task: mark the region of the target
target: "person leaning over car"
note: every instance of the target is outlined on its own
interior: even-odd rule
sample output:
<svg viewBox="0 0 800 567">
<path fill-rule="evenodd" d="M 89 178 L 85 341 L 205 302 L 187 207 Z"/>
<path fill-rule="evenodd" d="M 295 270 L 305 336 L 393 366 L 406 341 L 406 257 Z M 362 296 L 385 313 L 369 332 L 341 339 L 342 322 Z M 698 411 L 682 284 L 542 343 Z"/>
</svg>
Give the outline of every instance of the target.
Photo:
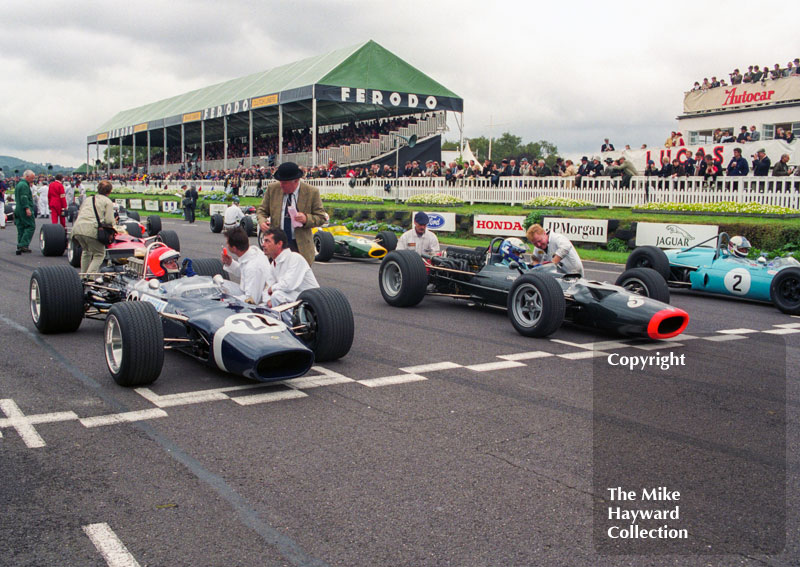
<svg viewBox="0 0 800 567">
<path fill-rule="evenodd" d="M 316 253 L 312 232 L 312 228 L 322 226 L 326 221 L 325 213 L 318 189 L 300 180 L 303 174 L 298 165 L 292 162 L 284 162 L 277 169 L 273 177 L 278 181 L 268 184 L 261 203 L 257 208 L 257 219 L 262 232 L 267 230 L 271 224 L 277 228 L 282 228 L 289 239 L 289 249 L 300 253 L 311 266 Z M 292 227 L 292 212 L 295 220 L 302 226 Z"/>
<path fill-rule="evenodd" d="M 244 293 L 244 300 L 248 303 L 259 304 L 262 299 L 263 292 L 267 284 L 267 278 L 271 269 L 268 260 L 258 248 L 250 246 L 247 232 L 242 228 L 238 226 L 229 230 L 226 235 L 227 243 L 227 249 L 223 249 L 221 260 L 225 271 L 239 278 L 240 282 L 240 287 Z"/>
<path fill-rule="evenodd" d="M 533 224 L 527 229 L 526 236 L 536 249 L 533 255 L 533 266 L 538 265 L 545 261 L 550 261 L 560 267 L 567 274 L 579 273 L 583 277 L 584 271 L 582 263 L 571 241 L 563 235 L 546 230 L 538 224 Z"/>
<path fill-rule="evenodd" d="M 271 265 L 267 277 L 267 287 L 263 298 L 267 307 L 272 308 L 282 304 L 296 301 L 300 293 L 305 290 L 320 287 L 309 265 L 299 253 L 291 251 L 288 247 L 288 238 L 285 232 L 278 228 L 269 228 L 263 234 L 262 247 L 265 254 L 270 260 Z"/>
<path fill-rule="evenodd" d="M 426 228 L 429 222 L 429 218 L 427 214 L 420 211 L 415 214 L 414 219 L 414 228 L 407 231 L 399 238 L 396 248 L 398 250 L 414 250 L 420 255 L 432 256 L 438 253 L 440 249 L 438 239 L 434 233 Z"/>
<path fill-rule="evenodd" d="M 105 180 L 98 183 L 96 196 L 85 199 L 73 224 L 72 236 L 82 248 L 81 265 L 81 273 L 97 273 L 105 257 L 106 246 L 97 239 L 98 225 L 97 218 L 102 223 L 113 226 L 115 222 L 114 213 L 114 204 L 108 196 L 112 191 L 112 185 L 110 181 Z"/>
</svg>

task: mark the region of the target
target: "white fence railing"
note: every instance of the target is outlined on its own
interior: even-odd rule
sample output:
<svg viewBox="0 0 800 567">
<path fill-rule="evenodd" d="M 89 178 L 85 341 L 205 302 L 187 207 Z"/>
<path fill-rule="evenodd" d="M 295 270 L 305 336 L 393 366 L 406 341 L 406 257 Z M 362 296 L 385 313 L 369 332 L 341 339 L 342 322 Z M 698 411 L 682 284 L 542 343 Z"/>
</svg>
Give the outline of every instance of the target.
<svg viewBox="0 0 800 567">
<path fill-rule="evenodd" d="M 346 178 L 336 179 L 310 179 L 306 181 L 319 189 L 321 194 L 338 193 L 404 201 L 412 196 L 427 193 L 436 193 L 454 196 L 468 203 L 497 203 L 518 205 L 537 197 L 557 197 L 584 200 L 601 207 L 633 207 L 650 202 L 711 203 L 726 201 L 772 205 L 800 209 L 800 177 L 764 177 L 721 178 L 715 183 L 708 183 L 699 178 L 655 180 L 645 177 L 632 177 L 629 187 L 620 187 L 619 178 L 586 179 L 578 186 L 573 179 L 557 177 L 533 178 L 522 177 L 504 178 L 496 185 L 485 179 L 470 179 L 449 183 L 443 178 L 417 178 L 351 180 Z M 167 185 L 171 193 L 179 193 L 181 184 L 193 184 L 203 191 L 224 190 L 224 181 L 170 181 Z M 243 183 L 240 194 L 244 196 L 256 196 L 258 182 L 251 180 Z M 159 189 L 156 184 L 128 183 L 128 187 L 140 192 L 155 192 Z M 389 191 L 385 191 L 386 183 L 390 184 Z M 264 188 L 269 181 L 263 180 Z"/>
</svg>

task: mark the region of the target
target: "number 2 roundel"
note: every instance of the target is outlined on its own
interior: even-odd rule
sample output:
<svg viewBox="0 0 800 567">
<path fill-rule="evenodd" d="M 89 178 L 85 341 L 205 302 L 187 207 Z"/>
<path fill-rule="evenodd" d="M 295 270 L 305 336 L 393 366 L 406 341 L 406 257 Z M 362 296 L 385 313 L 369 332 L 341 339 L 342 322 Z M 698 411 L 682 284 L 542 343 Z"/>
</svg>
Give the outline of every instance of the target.
<svg viewBox="0 0 800 567">
<path fill-rule="evenodd" d="M 749 292 L 751 283 L 751 276 L 749 270 L 742 268 L 736 268 L 726 273 L 724 279 L 724 285 L 728 292 L 735 295 L 745 295 Z"/>
</svg>

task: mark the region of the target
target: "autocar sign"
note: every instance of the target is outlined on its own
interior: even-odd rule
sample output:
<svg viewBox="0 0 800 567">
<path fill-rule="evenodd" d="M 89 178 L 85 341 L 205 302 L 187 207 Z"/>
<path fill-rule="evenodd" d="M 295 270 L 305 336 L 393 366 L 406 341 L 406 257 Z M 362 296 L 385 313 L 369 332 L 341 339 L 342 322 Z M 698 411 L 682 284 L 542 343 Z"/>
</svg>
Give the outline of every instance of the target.
<svg viewBox="0 0 800 567">
<path fill-rule="evenodd" d="M 713 239 L 718 233 L 718 225 L 710 225 L 681 224 L 671 223 L 647 223 L 639 222 L 637 225 L 636 246 L 642 246 L 649 245 L 661 248 L 683 248 L 696 245 L 704 240 Z M 712 240 L 703 246 L 714 247 L 716 241 Z"/>
</svg>

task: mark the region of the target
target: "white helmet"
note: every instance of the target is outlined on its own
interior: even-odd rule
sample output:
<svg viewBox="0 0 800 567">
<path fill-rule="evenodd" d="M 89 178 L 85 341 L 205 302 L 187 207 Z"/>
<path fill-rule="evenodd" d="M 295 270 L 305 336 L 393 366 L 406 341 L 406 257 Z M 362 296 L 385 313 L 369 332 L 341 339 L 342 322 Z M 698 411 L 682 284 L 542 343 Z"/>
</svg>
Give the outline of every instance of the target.
<svg viewBox="0 0 800 567">
<path fill-rule="evenodd" d="M 504 240 L 500 246 L 499 251 L 503 258 L 504 259 L 510 261 L 515 261 L 519 262 L 521 259 L 521 255 L 525 253 L 527 249 L 521 239 L 514 237 Z"/>
<path fill-rule="evenodd" d="M 728 245 L 728 249 L 731 254 L 735 256 L 744 258 L 747 257 L 751 246 L 749 242 L 745 237 L 741 236 L 735 236 L 730 239 Z"/>
</svg>

